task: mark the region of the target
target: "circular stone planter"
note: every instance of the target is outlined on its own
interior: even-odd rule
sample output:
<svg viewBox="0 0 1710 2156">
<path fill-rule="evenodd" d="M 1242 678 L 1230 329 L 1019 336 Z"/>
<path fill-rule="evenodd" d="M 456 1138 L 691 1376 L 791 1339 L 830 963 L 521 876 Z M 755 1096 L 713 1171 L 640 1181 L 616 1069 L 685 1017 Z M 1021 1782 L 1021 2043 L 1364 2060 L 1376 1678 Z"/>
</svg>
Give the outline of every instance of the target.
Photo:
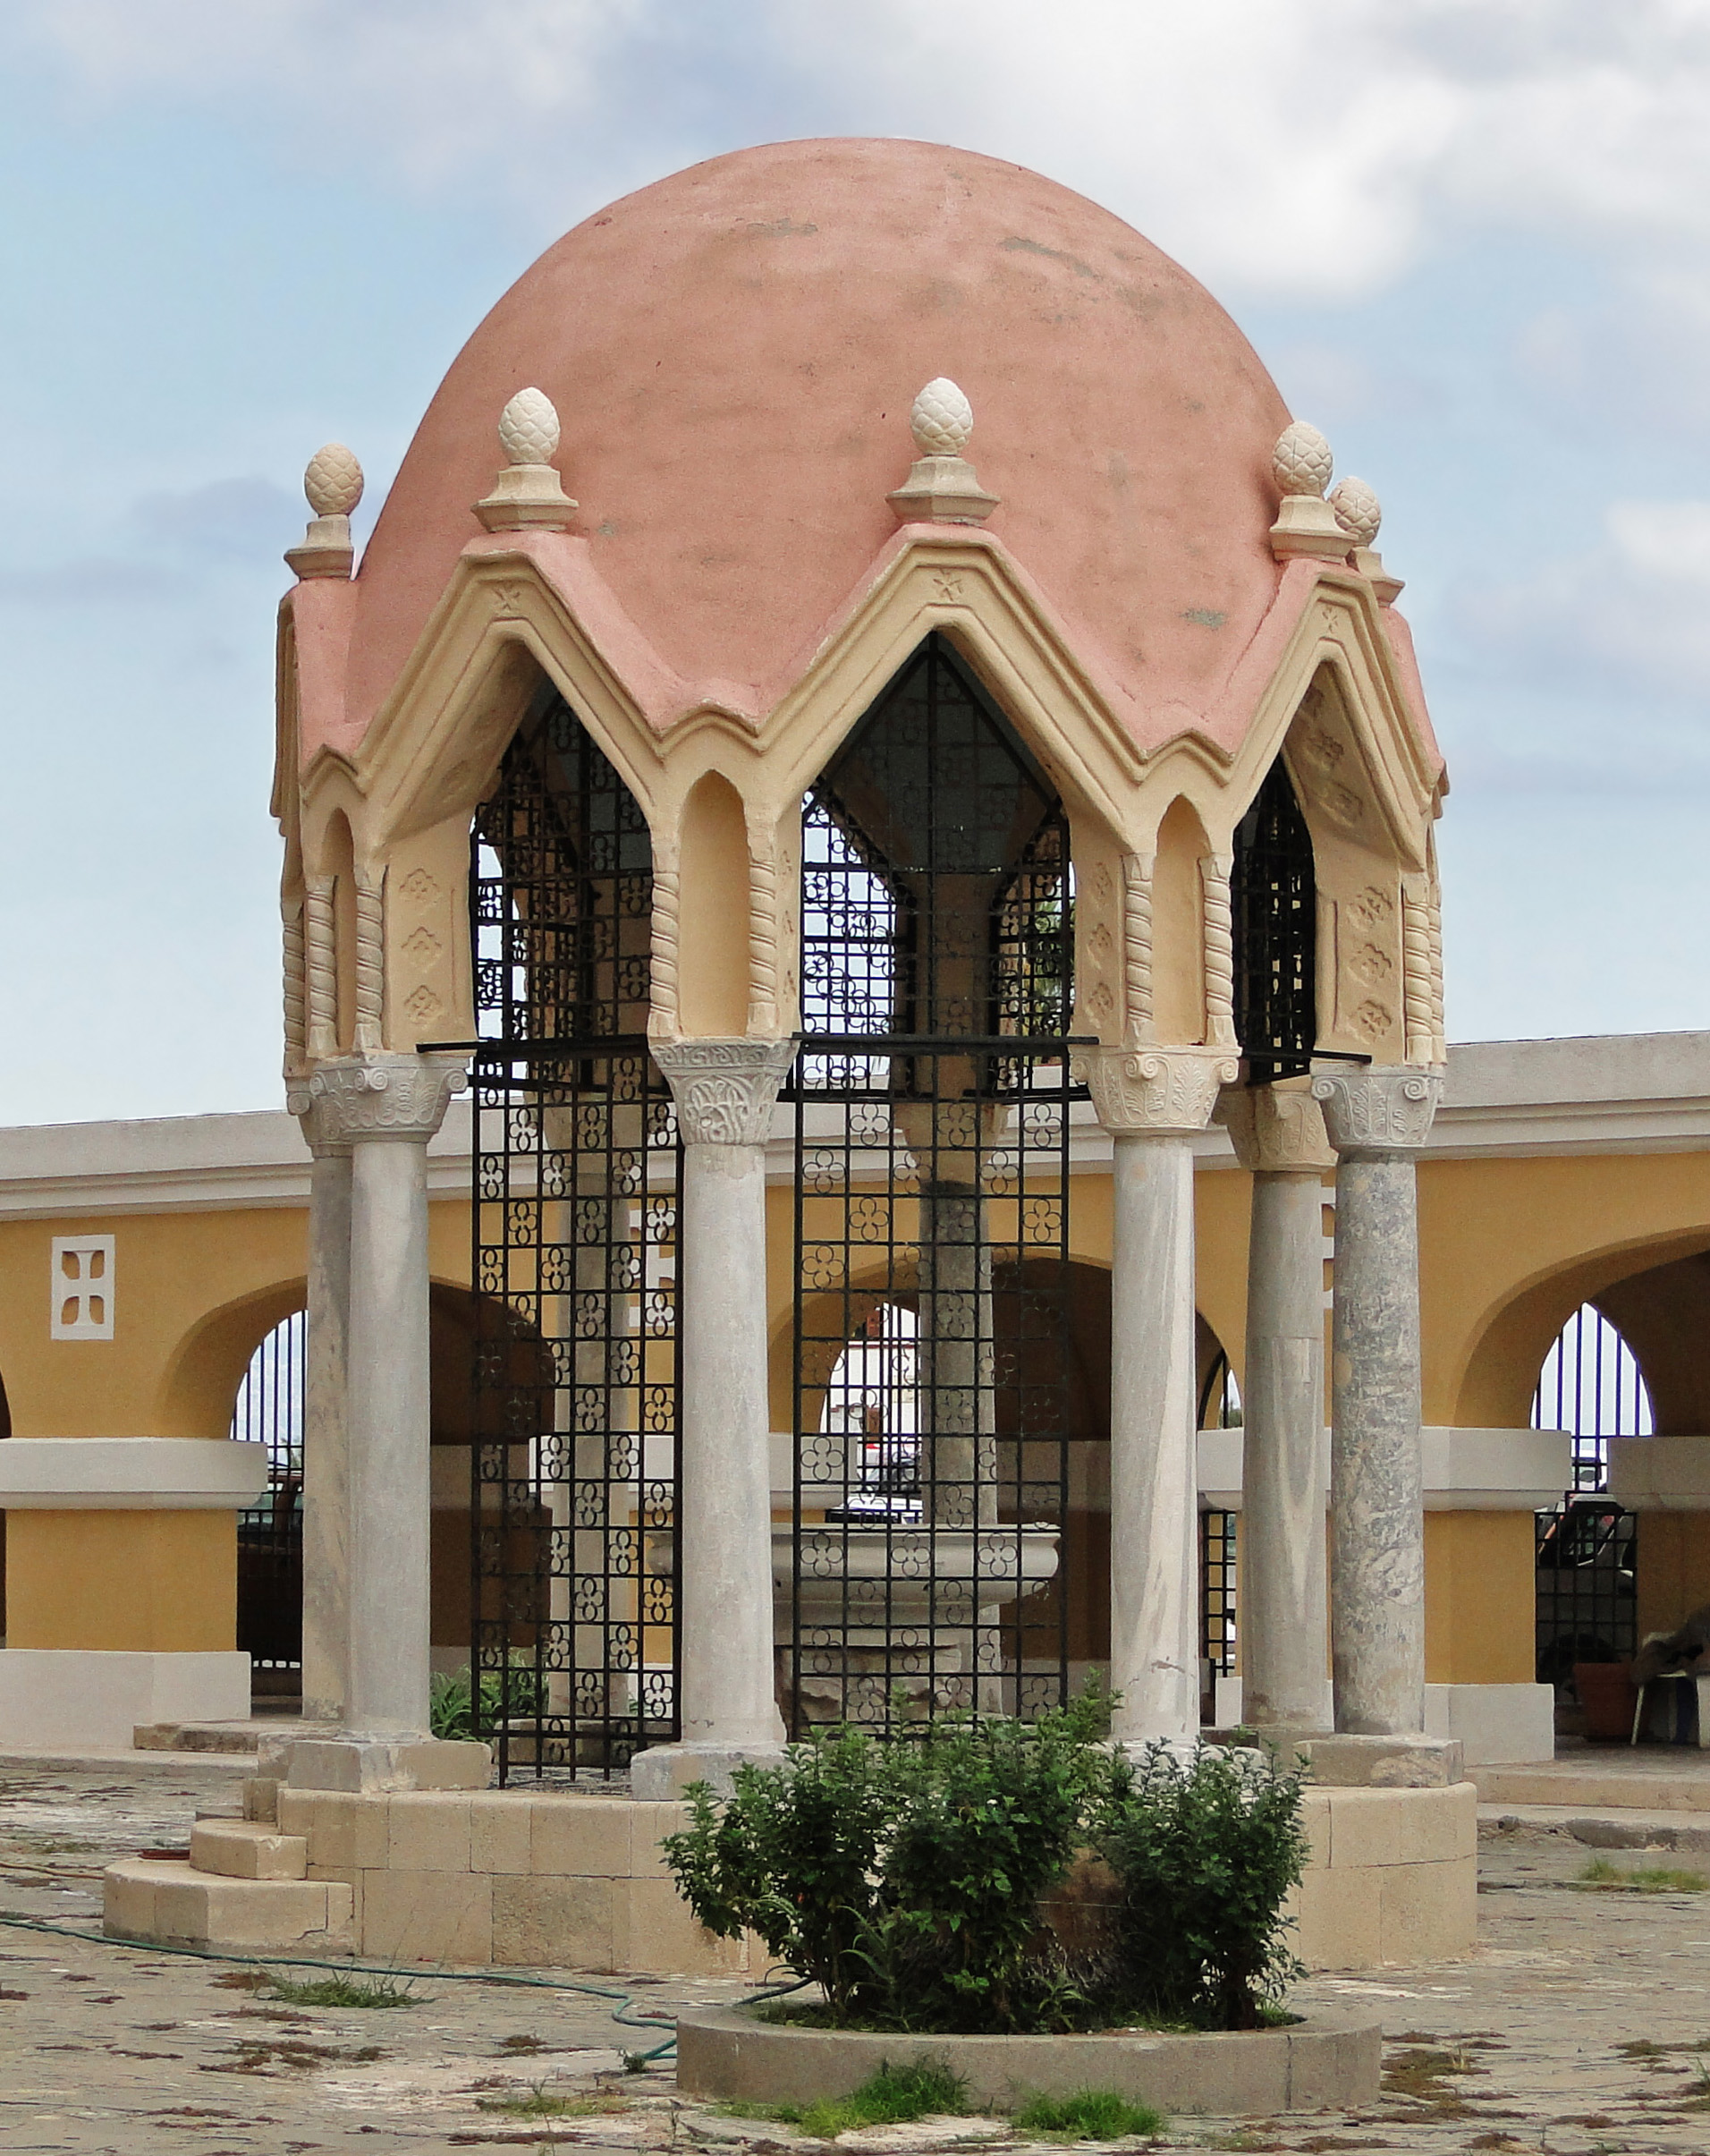
<svg viewBox="0 0 1710 2156">
<path fill-rule="evenodd" d="M 885 2062 L 940 2058 L 966 2081 L 975 2108 L 1005 2109 L 1029 2092 L 1064 2096 L 1087 2088 L 1108 2090 L 1169 2113 L 1270 2116 L 1290 2111 L 1358 2107 L 1378 2098 L 1382 2028 L 1373 2016 L 1315 2011 L 1289 2027 L 1248 2033 L 1161 2033 L 1113 2032 L 1065 2035 L 910 2035 L 814 2029 L 766 2022 L 744 2010 L 694 2009 L 678 2019 L 677 2082 L 683 2092 L 699 2098 L 772 2103 L 807 2103 L 849 2094 Z"/>
</svg>

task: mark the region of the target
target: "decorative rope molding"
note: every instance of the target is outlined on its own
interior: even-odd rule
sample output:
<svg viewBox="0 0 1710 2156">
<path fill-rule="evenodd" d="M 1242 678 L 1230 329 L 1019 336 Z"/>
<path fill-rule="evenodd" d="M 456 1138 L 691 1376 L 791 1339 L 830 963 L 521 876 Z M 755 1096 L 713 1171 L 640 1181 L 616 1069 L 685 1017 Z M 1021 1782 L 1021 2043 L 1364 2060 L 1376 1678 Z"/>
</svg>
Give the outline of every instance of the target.
<svg viewBox="0 0 1710 2156">
<path fill-rule="evenodd" d="M 1153 958 L 1153 880 L 1156 855 L 1126 853 L 1122 857 L 1122 951 L 1124 993 L 1124 1040 L 1130 1045 L 1147 1044 L 1154 1038 Z"/>
<path fill-rule="evenodd" d="M 679 972 L 680 875 L 676 867 L 656 863 L 653 874 L 649 990 L 651 1030 L 656 1036 L 673 1038 L 680 1031 Z"/>
<path fill-rule="evenodd" d="M 284 1050 L 284 1072 L 287 1077 L 300 1074 L 307 1068 L 307 991 L 303 899 L 300 897 L 285 901 L 283 909 L 283 989 Z"/>
<path fill-rule="evenodd" d="M 384 912 L 384 870 L 378 879 L 360 867 L 355 871 L 355 1009 L 354 1049 L 359 1054 L 373 1054 L 382 1049 L 385 986 Z"/>
<path fill-rule="evenodd" d="M 1232 856 L 1206 855 L 1199 862 L 1203 894 L 1205 998 L 1207 1046 L 1233 1048 L 1237 1044 L 1233 1000 L 1232 911 L 1230 883 Z"/>
<path fill-rule="evenodd" d="M 1430 881 L 1428 903 L 1428 950 L 1431 986 L 1431 1010 L 1434 1046 L 1433 1063 L 1442 1065 L 1446 1064 L 1446 1041 L 1443 947 L 1441 887 L 1434 874 Z"/>
<path fill-rule="evenodd" d="M 776 1029 L 778 999 L 777 869 L 775 856 L 769 854 L 749 856 L 750 892 L 749 901 L 748 1030 L 751 1035 L 768 1036 Z"/>
<path fill-rule="evenodd" d="M 334 903 L 335 880 L 330 874 L 308 878 L 306 889 L 308 1055 L 312 1063 L 337 1054 L 337 975 Z"/>
<path fill-rule="evenodd" d="M 1404 1059 L 1409 1065 L 1426 1067 L 1436 1062 L 1429 896 L 1424 879 L 1409 876 L 1402 879 L 1402 955 L 1404 1020 Z"/>
</svg>

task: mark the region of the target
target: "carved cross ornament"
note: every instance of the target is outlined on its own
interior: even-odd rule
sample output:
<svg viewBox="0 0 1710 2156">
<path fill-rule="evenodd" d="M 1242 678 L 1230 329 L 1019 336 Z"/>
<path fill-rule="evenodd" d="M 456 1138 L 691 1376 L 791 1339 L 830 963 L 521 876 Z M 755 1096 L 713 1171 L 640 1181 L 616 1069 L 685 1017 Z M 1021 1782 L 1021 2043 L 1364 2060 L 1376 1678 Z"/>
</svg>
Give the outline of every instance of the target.
<svg viewBox="0 0 1710 2156">
<path fill-rule="evenodd" d="M 796 1054 L 795 1041 L 730 1039 L 656 1043 L 653 1057 L 672 1087 L 683 1140 L 687 1144 L 759 1145 L 766 1143 L 778 1090 Z"/>
</svg>

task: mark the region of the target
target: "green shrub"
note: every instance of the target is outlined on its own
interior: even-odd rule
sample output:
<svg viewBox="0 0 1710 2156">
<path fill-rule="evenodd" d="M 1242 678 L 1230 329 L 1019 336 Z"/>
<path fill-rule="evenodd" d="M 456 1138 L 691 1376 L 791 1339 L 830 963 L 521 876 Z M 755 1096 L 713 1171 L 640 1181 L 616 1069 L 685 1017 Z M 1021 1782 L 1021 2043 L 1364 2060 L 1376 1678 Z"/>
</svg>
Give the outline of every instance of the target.
<svg viewBox="0 0 1710 2156">
<path fill-rule="evenodd" d="M 1037 1900 L 1071 1866 L 1093 1794 L 1109 1776 L 1109 1761 L 1092 1741 L 1108 1720 L 1108 1701 L 1094 1693 L 1034 1723 L 948 1717 L 885 1744 L 851 1730 L 831 1732 L 793 1747 L 783 1769 L 740 1768 L 731 1799 L 721 1806 L 704 1784 L 690 1791 L 691 1825 L 663 1844 L 667 1862 L 698 1920 L 721 1938 L 751 1930 L 797 1974 L 822 1985 L 834 2024 L 975 2032 L 1070 2025 L 1074 2008 L 1086 2007 L 1038 1943 Z"/>
<path fill-rule="evenodd" d="M 1018 2130 L 1036 2136 L 1069 2141 L 1088 2140 L 1107 2142 L 1135 2135 L 1158 2134 L 1165 2123 L 1164 2115 L 1147 2104 L 1133 2104 L 1113 2091 L 1087 2089 L 1060 2098 L 1037 2093 L 1017 2106 L 1012 2121 Z"/>
<path fill-rule="evenodd" d="M 482 1671 L 478 1704 L 472 1693 L 469 1669 L 434 1676 L 430 1685 L 429 1721 L 431 1736 L 441 1740 L 468 1740 L 484 1736 L 498 1724 L 512 1717 L 530 1717 L 539 1711 L 543 1692 L 539 1675 L 527 1657 L 515 1655 L 503 1671 Z"/>
<path fill-rule="evenodd" d="M 1308 1852 L 1301 1821 L 1301 1777 L 1252 1752 L 1199 1751 L 1186 1766 L 1158 1744 L 1137 1764 L 1117 1761 L 1093 1825 L 1091 1839 L 1121 1883 L 1112 1988 L 1147 2017 L 1221 2030 L 1259 2027 L 1266 2009 L 1302 1971 L 1285 1944 L 1284 1898 L 1301 1876 Z"/>
</svg>

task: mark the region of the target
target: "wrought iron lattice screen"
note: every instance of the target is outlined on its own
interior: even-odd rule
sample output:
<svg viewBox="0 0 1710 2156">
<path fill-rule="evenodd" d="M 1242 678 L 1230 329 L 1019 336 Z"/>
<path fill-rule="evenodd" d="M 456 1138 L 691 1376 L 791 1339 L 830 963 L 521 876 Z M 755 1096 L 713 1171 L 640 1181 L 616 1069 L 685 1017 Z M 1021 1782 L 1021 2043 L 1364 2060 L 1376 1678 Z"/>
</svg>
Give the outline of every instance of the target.
<svg viewBox="0 0 1710 2156">
<path fill-rule="evenodd" d="M 677 1735 L 675 1258 L 681 1155 L 670 1091 L 645 1041 L 653 884 L 649 833 L 638 804 L 569 707 L 554 693 L 538 700 L 507 751 L 495 792 L 476 814 L 470 886 L 480 1048 L 473 1059 L 473 1274 L 477 1293 L 471 1664 L 478 1723 L 496 1746 L 501 1775 L 623 1769 L 636 1750 Z"/>
<path fill-rule="evenodd" d="M 792 1078 L 796 1150 L 795 1464 L 788 1580 L 777 1630 L 792 1727 L 842 1720 L 879 1727 L 952 1708 L 1032 1715 L 1062 1698 L 1066 1682 L 1066 1596 L 1058 1576 L 1067 1491 L 1070 1380 L 1068 1220 L 1071 1085 L 1068 1065 L 1072 893 L 1066 819 L 1053 786 L 947 644 L 934 637 L 915 654 L 808 794 L 803 819 L 803 1048 Z"/>
<path fill-rule="evenodd" d="M 258 1693 L 284 1695 L 301 1690 L 302 1619 L 302 1496 L 307 1318 L 299 1311 L 278 1323 L 256 1348 L 236 1394 L 230 1435 L 235 1440 L 266 1446 L 269 1482 L 258 1500 L 237 1514 L 237 1646 L 251 1655 L 253 1687 Z"/>
<path fill-rule="evenodd" d="M 1232 881 L 1236 1031 L 1249 1065 L 1249 1082 L 1258 1085 L 1308 1071 L 1316 1042 L 1316 889 L 1311 837 L 1281 757 L 1277 758 L 1236 831 Z"/>
<path fill-rule="evenodd" d="M 1202 1653 L 1212 1676 L 1232 1675 L 1235 1672 L 1238 1634 L 1238 1546 L 1240 1514 L 1209 1507 L 1200 1512 L 1200 1553 Z"/>
<path fill-rule="evenodd" d="M 1536 1625 L 1538 1681 L 1570 1685 L 1573 1663 L 1628 1658 L 1637 1646 L 1637 1519 L 1614 1500 L 1600 1496 L 1607 1479 L 1609 1439 L 1652 1434 L 1652 1403 L 1637 1358 L 1617 1328 L 1591 1304 L 1573 1311 L 1544 1361 L 1533 1405 L 1532 1425 L 1571 1433 L 1574 1484 L 1561 1504 L 1536 1515 Z"/>
</svg>

